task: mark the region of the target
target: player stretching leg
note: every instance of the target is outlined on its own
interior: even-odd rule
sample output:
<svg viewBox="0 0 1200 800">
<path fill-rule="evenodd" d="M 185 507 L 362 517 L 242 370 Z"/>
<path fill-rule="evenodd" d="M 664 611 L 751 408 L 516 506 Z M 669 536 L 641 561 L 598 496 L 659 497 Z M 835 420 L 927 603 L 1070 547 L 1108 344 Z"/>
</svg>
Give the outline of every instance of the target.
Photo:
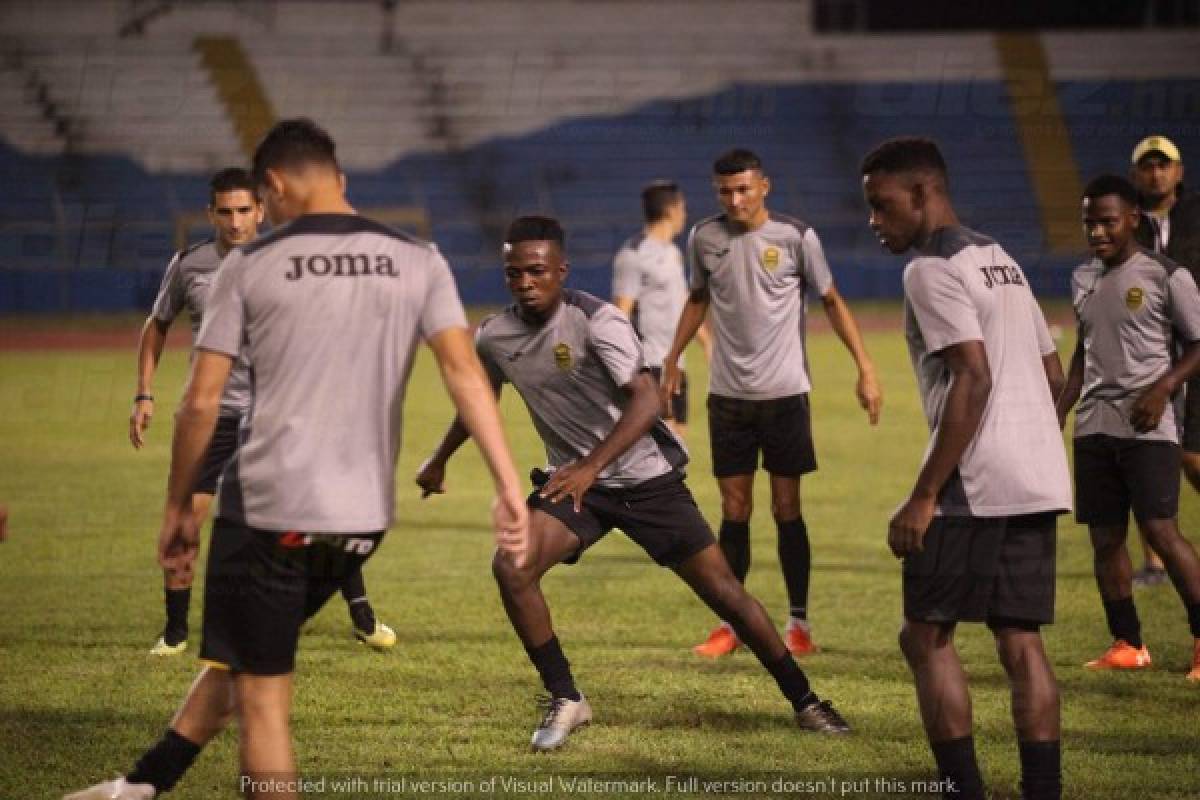
<svg viewBox="0 0 1200 800">
<path fill-rule="evenodd" d="M 559 562 L 572 563 L 613 528 L 620 528 L 658 564 L 673 569 L 713 611 L 727 619 L 769 672 L 791 704 L 800 728 L 828 733 L 844 733 L 850 729 L 828 700 L 819 700 L 763 609 L 734 576 L 683 480 L 686 450 L 659 418 L 658 388 L 643 360 L 640 344 L 628 319 L 618 309 L 590 295 L 563 288 L 568 271 L 562 228 L 554 219 L 523 216 L 512 223 L 506 237 L 504 271 L 515 305 L 481 323 L 475 345 L 495 389 L 509 381 L 525 401 L 547 452 L 549 471 L 534 470 L 534 492 L 529 496 L 532 563 L 523 569 L 498 556 L 493 569 L 508 616 L 549 694 L 544 715 L 531 740 L 534 750 L 552 750 L 562 745 L 572 730 L 590 721 L 593 712 L 577 685 L 551 623 L 550 612 L 540 587 L 541 576 Z M 446 463 L 468 435 L 457 418 L 432 457 L 421 467 L 416 480 L 426 493 L 442 492 Z"/>
</svg>

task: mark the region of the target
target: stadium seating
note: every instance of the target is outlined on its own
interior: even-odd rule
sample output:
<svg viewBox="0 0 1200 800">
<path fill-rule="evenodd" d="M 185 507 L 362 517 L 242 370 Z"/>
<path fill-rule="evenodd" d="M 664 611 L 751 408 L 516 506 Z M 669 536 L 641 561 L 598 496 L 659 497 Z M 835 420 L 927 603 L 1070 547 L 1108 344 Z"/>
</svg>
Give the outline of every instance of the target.
<svg viewBox="0 0 1200 800">
<path fill-rule="evenodd" d="M 637 190 L 646 180 L 669 176 L 682 182 L 695 217 L 716 211 L 707 175 L 712 156 L 736 143 L 761 151 L 774 181 L 772 207 L 808 219 L 821 234 L 844 291 L 851 295 L 894 296 L 900 284 L 895 260 L 881 254 L 865 226 L 856 170 L 861 153 L 885 136 L 919 131 L 942 141 L 953 169 L 956 195 L 966 220 L 998 237 L 1025 264 L 1039 291 L 1062 292 L 1069 256 L 1046 256 L 1040 215 L 1001 69 L 990 36 L 814 36 L 808 29 L 806 5 L 758 0 L 746 3 L 502 2 L 414 2 L 398 4 L 390 16 L 376 3 L 312 2 L 286 5 L 185 4 L 148 22 L 143 36 L 119 38 L 120 4 L 96 4 L 90 28 L 52 26 L 41 4 L 30 4 L 29 21 L 8 17 L 0 51 L 0 169 L 10 190 L 0 201 L 0 282 L 13 282 L 13 272 L 59 268 L 159 271 L 171 252 L 174 217 L 203 206 L 207 173 L 244 159 L 231 119 L 191 43 L 200 34 L 237 35 L 276 117 L 306 114 L 327 125 L 338 141 L 353 200 L 363 207 L 422 206 L 431 214 L 434 237 L 453 262 L 468 300 L 499 302 L 503 290 L 494 272 L 498 235 L 512 214 L 538 211 L 562 216 L 571 235 L 576 284 L 606 295 L 610 254 L 638 224 Z M 1200 152 L 1200 109 L 1189 73 L 1193 48 L 1187 34 L 1136 33 L 1146 57 L 1130 65 L 1111 34 L 1042 37 L 1081 174 L 1123 169 L 1131 142 L 1150 131 L 1172 134 L 1185 152 Z M 0 310 L 16 306 L 9 291 Z M 125 275 L 122 286 L 144 284 Z"/>
</svg>

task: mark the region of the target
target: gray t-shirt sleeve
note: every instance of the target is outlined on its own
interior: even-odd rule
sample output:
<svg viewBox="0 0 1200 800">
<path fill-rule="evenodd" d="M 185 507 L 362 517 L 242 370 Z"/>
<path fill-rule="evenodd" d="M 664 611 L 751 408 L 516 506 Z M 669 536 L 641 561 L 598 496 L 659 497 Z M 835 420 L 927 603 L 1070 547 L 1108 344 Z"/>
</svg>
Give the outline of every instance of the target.
<svg viewBox="0 0 1200 800">
<path fill-rule="evenodd" d="M 605 306 L 596 312 L 589 321 L 588 328 L 589 345 L 611 376 L 618 387 L 624 387 L 630 384 L 638 373 L 645 367 L 641 345 L 629 319 L 612 306 Z"/>
<path fill-rule="evenodd" d="M 426 341 L 446 329 L 457 327 L 466 328 L 467 324 L 464 310 L 448 262 L 436 251 L 431 251 L 430 256 L 431 273 L 419 321 L 419 333 Z"/>
<path fill-rule="evenodd" d="M 196 340 L 196 348 L 225 354 L 236 358 L 239 354 L 245 337 L 245 309 L 242 285 L 245 272 L 243 268 L 245 261 L 240 251 L 234 249 L 226 257 L 217 273 L 207 304 L 202 325 Z"/>
<path fill-rule="evenodd" d="M 801 252 L 803 268 L 803 277 L 808 293 L 816 299 L 822 298 L 835 286 L 829 265 L 818 237 L 814 230 L 809 227 L 804 234 L 801 244 Z"/>
<path fill-rule="evenodd" d="M 152 308 L 152 317 L 164 323 L 171 323 L 185 306 L 186 297 L 181 274 L 180 263 L 182 259 L 182 252 L 178 252 L 168 265 L 161 282 L 160 287 Z"/>
<path fill-rule="evenodd" d="M 976 310 L 965 285 L 947 262 L 942 259 L 927 259 L 912 264 L 904 276 L 905 293 L 912 308 L 928 352 L 933 353 L 966 341 L 982 341 L 984 337 Z"/>
<path fill-rule="evenodd" d="M 1031 292 L 1029 296 L 1030 311 L 1040 353 L 1042 357 L 1057 352 L 1057 346 L 1050 333 L 1043 313 L 1036 299 Z"/>
<path fill-rule="evenodd" d="M 623 247 L 615 256 L 613 264 L 613 278 L 612 295 L 614 299 L 620 297 L 628 298 L 636 300 L 640 292 L 642 276 L 639 262 L 636 253 L 628 247 Z"/>
<path fill-rule="evenodd" d="M 484 337 L 484 330 L 491 318 L 487 318 L 481 323 L 475 333 L 475 344 L 476 352 L 484 369 L 489 381 L 493 388 L 498 390 L 506 380 L 505 376 L 488 346 Z"/>
<path fill-rule="evenodd" d="M 1189 344 L 1200 340 L 1200 292 L 1190 271 L 1185 268 L 1177 268 L 1167 280 L 1168 312 L 1173 326 L 1182 340 Z"/>
<path fill-rule="evenodd" d="M 689 290 L 693 291 L 707 289 L 709 281 L 709 274 L 703 263 L 701 249 L 698 239 L 697 228 L 693 227 L 688 239 L 686 251 L 689 274 Z"/>
</svg>

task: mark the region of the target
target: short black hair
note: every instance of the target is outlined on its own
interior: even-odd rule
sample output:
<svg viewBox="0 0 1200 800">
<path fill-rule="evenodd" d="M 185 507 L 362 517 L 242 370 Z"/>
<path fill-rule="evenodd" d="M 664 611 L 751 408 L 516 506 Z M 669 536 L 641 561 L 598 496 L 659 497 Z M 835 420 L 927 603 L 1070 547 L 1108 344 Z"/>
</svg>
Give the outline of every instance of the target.
<svg viewBox="0 0 1200 800">
<path fill-rule="evenodd" d="M 757 170 L 761 172 L 763 168 L 761 159 L 752 151 L 742 148 L 734 148 L 720 155 L 713 163 L 713 172 L 717 175 L 734 175 L 749 170 Z"/>
<path fill-rule="evenodd" d="M 209 185 L 210 190 L 209 207 L 215 206 L 216 194 L 239 190 L 249 191 L 257 203 L 258 199 L 257 184 L 250 173 L 246 169 L 239 167 L 228 167 L 214 174 L 210 180 Z"/>
<path fill-rule="evenodd" d="M 554 218 L 542 216 L 531 215 L 519 217 L 511 223 L 505 236 L 505 243 L 510 244 L 526 241 L 549 241 L 556 242 L 560 248 L 565 250 L 565 233 L 559 222 Z"/>
<path fill-rule="evenodd" d="M 1095 199 L 1109 195 L 1118 195 L 1129 207 L 1138 208 L 1138 192 L 1132 183 L 1127 179 L 1121 176 L 1110 174 L 1105 174 L 1092 179 L 1085 188 L 1082 197 L 1086 199 Z"/>
<path fill-rule="evenodd" d="M 919 171 L 932 171 L 938 174 L 945 180 L 947 176 L 946 163 L 936 142 L 927 137 L 897 137 L 885 141 L 878 145 L 865 156 L 861 164 L 861 174 L 866 176 L 876 172 L 895 174 Z"/>
<path fill-rule="evenodd" d="M 294 118 L 280 121 L 271 128 L 258 145 L 253 156 L 253 175 L 256 182 L 261 185 L 265 182 L 267 170 L 293 168 L 309 165 L 318 165 L 338 169 L 335 144 L 331 136 L 310 118 Z"/>
<path fill-rule="evenodd" d="M 679 186 L 674 182 L 667 180 L 659 180 L 646 185 L 642 190 L 641 195 L 644 218 L 647 223 L 654 223 L 666 217 L 668 209 L 679 201 L 682 197 Z"/>
</svg>

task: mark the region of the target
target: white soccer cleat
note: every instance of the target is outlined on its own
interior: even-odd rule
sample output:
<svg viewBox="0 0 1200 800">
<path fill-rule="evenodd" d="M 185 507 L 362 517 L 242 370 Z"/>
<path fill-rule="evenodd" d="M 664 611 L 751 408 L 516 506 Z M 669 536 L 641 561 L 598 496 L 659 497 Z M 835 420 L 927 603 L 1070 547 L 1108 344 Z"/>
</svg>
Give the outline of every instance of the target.
<svg viewBox="0 0 1200 800">
<path fill-rule="evenodd" d="M 539 698 L 539 703 L 545 711 L 542 721 L 534 732 L 531 741 L 533 750 L 543 752 L 556 749 L 564 744 L 568 736 L 576 729 L 589 723 L 592 718 L 592 711 L 586 699 L 581 693 L 578 701 L 560 697 L 547 697 Z"/>
<path fill-rule="evenodd" d="M 62 800 L 153 800 L 156 794 L 153 785 L 145 783 L 130 784 L 123 777 L 101 783 L 75 793 L 65 795 Z"/>
<path fill-rule="evenodd" d="M 385 651 L 391 649 L 397 641 L 396 633 L 388 626 L 382 622 L 376 621 L 374 629 L 369 633 L 353 628 L 354 636 L 361 642 L 378 651 Z"/>
<path fill-rule="evenodd" d="M 150 649 L 149 654 L 156 656 L 169 656 L 182 654 L 187 649 L 187 640 L 185 639 L 178 643 L 173 645 L 167 643 L 164 637 L 160 636 L 154 646 Z"/>
</svg>

